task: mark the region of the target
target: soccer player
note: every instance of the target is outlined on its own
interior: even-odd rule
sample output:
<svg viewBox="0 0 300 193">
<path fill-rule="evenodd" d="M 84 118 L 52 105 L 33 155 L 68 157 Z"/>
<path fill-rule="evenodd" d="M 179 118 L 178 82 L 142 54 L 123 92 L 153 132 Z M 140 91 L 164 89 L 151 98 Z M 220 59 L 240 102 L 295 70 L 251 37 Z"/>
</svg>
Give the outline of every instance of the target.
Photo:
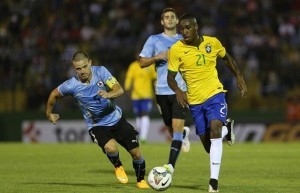
<svg viewBox="0 0 300 193">
<path fill-rule="evenodd" d="M 120 183 L 128 183 L 128 178 L 125 172 L 120 159 L 117 144 L 118 143 L 126 149 L 130 153 L 137 178 L 137 188 L 150 188 L 144 179 L 145 171 L 145 161 L 141 153 L 136 135 L 137 133 L 133 126 L 127 122 L 122 113 L 122 110 L 114 103 L 114 99 L 124 93 L 124 90 L 118 82 L 104 66 L 91 66 L 92 62 L 87 53 L 80 51 L 74 53 L 72 59 L 72 63 L 77 75 L 67 80 L 54 89 L 49 96 L 46 109 L 46 115 L 50 122 L 56 124 L 57 120 L 60 118 L 59 115 L 52 112 L 57 100 L 65 96 L 70 96 L 74 97 L 83 115 L 89 133 L 93 141 L 99 145 L 115 168 L 115 174 Z"/>
<path fill-rule="evenodd" d="M 154 96 L 153 91 L 154 87 L 153 85 L 156 78 L 156 74 L 155 69 L 153 65 L 145 68 L 141 68 L 138 59 L 130 64 L 126 74 L 125 81 L 125 85 L 124 87 L 125 91 L 131 92 L 131 98 L 133 107 L 133 111 L 135 115 L 136 119 L 136 127 L 139 132 L 139 140 L 143 143 L 147 141 L 147 137 L 150 125 L 150 121 L 149 114 L 152 109 L 153 105 L 153 98 Z"/>
<path fill-rule="evenodd" d="M 205 149 L 210 156 L 210 169 L 209 192 L 218 192 L 218 180 L 222 154 L 223 149 L 222 142 L 223 137 L 227 136 L 228 143 L 232 145 L 234 141 L 233 128 L 233 123 L 229 119 L 226 125 L 227 107 L 225 96 L 225 91 L 218 77 L 218 73 L 216 69 L 217 62 L 217 58 L 222 58 L 227 66 L 237 78 L 237 85 L 241 92 L 242 97 L 246 97 L 247 89 L 243 76 L 240 72 L 234 60 L 226 51 L 226 50 L 216 37 L 203 36 L 198 34 L 198 25 L 195 16 L 191 14 L 185 14 L 180 18 L 179 25 L 179 29 L 184 38 L 172 46 L 169 52 L 168 77 L 168 84 L 176 94 L 176 98 L 181 106 L 188 106 L 192 114 L 196 129 L 196 134 L 199 135 Z M 187 92 L 178 87 L 175 78 L 178 72 L 183 76 L 188 88 Z"/>
<path fill-rule="evenodd" d="M 172 8 L 165 8 L 161 15 L 161 24 L 164 29 L 163 33 L 152 35 L 146 41 L 140 55 L 140 64 L 142 68 L 149 66 L 154 63 L 157 72 L 156 93 L 156 97 L 157 105 L 166 126 L 167 126 L 172 139 L 169 156 L 169 160 L 165 167 L 172 173 L 174 172 L 175 164 L 181 148 L 183 152 L 188 152 L 190 148 L 190 143 L 188 139 L 189 132 L 189 128 L 184 126 L 187 109 L 187 107 L 180 106 L 176 100 L 176 94 L 169 88 L 167 81 L 167 68 L 168 50 L 173 44 L 183 37 L 177 33 L 177 28 L 178 20 L 176 10 Z M 176 77 L 176 81 L 180 90 L 186 91 L 186 85 L 179 73 Z"/>
</svg>

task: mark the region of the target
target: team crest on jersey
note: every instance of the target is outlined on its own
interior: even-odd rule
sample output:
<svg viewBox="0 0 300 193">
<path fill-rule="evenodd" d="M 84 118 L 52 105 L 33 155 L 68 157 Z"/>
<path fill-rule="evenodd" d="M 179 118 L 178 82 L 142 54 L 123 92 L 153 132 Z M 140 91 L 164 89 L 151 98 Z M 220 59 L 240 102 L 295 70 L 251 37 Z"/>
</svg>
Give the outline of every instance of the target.
<svg viewBox="0 0 300 193">
<path fill-rule="evenodd" d="M 102 81 L 98 81 L 100 82 L 97 82 L 97 86 L 101 88 L 101 87 L 105 86 L 104 85 Z"/>
<path fill-rule="evenodd" d="M 209 43 L 205 45 L 205 49 L 207 53 L 211 53 L 212 50 L 211 45 L 210 43 Z"/>
</svg>

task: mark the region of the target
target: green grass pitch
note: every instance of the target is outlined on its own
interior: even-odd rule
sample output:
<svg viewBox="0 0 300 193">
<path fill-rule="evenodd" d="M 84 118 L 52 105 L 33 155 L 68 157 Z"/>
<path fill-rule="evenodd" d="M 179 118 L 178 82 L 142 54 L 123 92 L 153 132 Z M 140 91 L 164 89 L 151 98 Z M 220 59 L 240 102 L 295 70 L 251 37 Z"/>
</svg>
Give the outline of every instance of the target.
<svg viewBox="0 0 300 193">
<path fill-rule="evenodd" d="M 10 143 L 0 143 L 0 193 L 57 193 L 61 192 L 68 193 L 122 193 L 157 192 L 151 189 L 147 190 L 141 190 L 136 188 L 136 180 L 129 154 L 120 147 L 120 153 L 122 161 L 129 178 L 129 184 L 119 184 L 115 178 L 112 166 L 106 157 L 95 144 L 80 143 L 68 144 L 32 144 Z M 219 190 L 223 193 L 300 193 L 300 143 L 266 143 L 254 144 L 246 143 L 229 146 L 224 143 L 224 148 L 219 183 Z M 191 149 L 189 153 L 181 153 L 178 159 L 171 187 L 164 192 L 175 193 L 201 193 L 207 192 L 209 176 L 209 157 L 204 151 L 201 143 L 192 143 Z M 141 145 L 142 152 L 146 160 L 147 174 L 152 167 L 163 165 L 168 161 L 169 143 L 162 143 L 160 144 L 149 144 Z"/>
</svg>

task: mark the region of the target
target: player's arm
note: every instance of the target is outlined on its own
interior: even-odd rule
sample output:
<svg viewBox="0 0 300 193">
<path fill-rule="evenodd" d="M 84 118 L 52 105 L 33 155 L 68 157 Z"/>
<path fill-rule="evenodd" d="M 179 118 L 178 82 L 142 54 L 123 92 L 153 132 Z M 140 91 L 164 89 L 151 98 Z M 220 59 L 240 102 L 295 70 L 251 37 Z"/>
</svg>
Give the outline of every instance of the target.
<svg viewBox="0 0 300 193">
<path fill-rule="evenodd" d="M 47 104 L 46 107 L 46 115 L 49 121 L 53 123 L 54 124 L 56 124 L 57 120 L 60 118 L 59 115 L 60 114 L 56 114 L 52 113 L 52 111 L 56 103 L 59 98 L 63 97 L 58 90 L 58 88 L 55 88 L 50 94 L 48 98 Z"/>
<path fill-rule="evenodd" d="M 175 79 L 177 72 L 174 72 L 170 70 L 168 70 L 167 81 L 170 88 L 176 93 L 176 97 L 179 104 L 184 107 L 188 106 L 188 101 L 186 95 L 186 93 L 184 92 L 179 88 Z"/>
<path fill-rule="evenodd" d="M 247 86 L 244 80 L 243 76 L 240 72 L 237 65 L 235 61 L 227 52 L 223 58 L 222 58 L 225 62 L 226 66 L 233 72 L 237 79 L 238 88 L 240 89 L 241 93 L 243 98 L 245 98 L 247 93 Z"/>
<path fill-rule="evenodd" d="M 168 57 L 168 51 L 163 51 L 165 52 L 162 52 L 155 56 L 149 58 L 147 57 L 141 57 L 140 56 L 139 61 L 141 68 L 147 67 L 151 65 L 152 64 L 157 63 L 155 62 L 163 60 L 167 61 Z"/>
<path fill-rule="evenodd" d="M 124 93 L 124 89 L 123 88 L 117 81 L 114 77 L 111 77 L 110 79 L 106 81 L 106 85 L 111 89 L 109 90 L 111 91 L 107 92 L 104 90 L 100 90 L 98 93 L 101 97 L 109 99 L 116 98 L 120 96 Z"/>
</svg>

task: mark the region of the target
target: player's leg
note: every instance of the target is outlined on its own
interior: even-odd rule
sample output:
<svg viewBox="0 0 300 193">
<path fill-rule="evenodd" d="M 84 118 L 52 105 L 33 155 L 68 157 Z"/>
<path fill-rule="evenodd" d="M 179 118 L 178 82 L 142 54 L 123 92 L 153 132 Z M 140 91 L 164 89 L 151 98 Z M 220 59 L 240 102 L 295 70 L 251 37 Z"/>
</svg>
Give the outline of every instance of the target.
<svg viewBox="0 0 300 193">
<path fill-rule="evenodd" d="M 163 167 L 166 167 L 170 173 L 173 173 L 174 171 L 177 159 L 180 153 L 181 148 L 183 139 L 183 134 L 182 129 L 184 126 L 184 120 L 182 119 L 173 119 L 172 121 L 173 135 L 170 148 L 168 164 Z"/>
<path fill-rule="evenodd" d="M 116 143 L 115 139 L 111 139 L 107 144 L 105 144 L 104 148 L 106 152 L 107 156 L 113 165 L 114 165 L 115 169 L 115 174 L 120 183 L 126 183 L 128 182 L 128 178 L 124 168 L 120 160 L 119 153 L 117 146 L 117 141 Z"/>
<path fill-rule="evenodd" d="M 195 125 L 196 133 L 199 137 L 206 152 L 209 153 L 210 151 L 211 142 L 210 139 L 209 127 L 208 122 L 205 116 L 204 117 L 203 105 L 201 104 L 199 105 L 190 105 L 189 109 L 190 109 L 193 119 Z"/>
<path fill-rule="evenodd" d="M 136 125 L 136 129 L 140 134 L 141 128 L 141 122 L 140 107 L 140 100 L 132 100 L 133 114 L 134 112 Z"/>
<path fill-rule="evenodd" d="M 200 135 L 200 138 L 204 147 L 205 151 L 208 153 L 210 153 L 211 142 L 210 137 L 210 132 L 205 132 L 205 134 L 204 135 Z M 228 136 L 228 129 L 227 131 L 228 126 L 223 126 L 222 129 L 222 139 L 226 136 Z M 210 131 L 210 128 L 206 129 L 209 131 Z M 227 140 L 228 144 L 230 143 L 229 139 L 228 142 Z M 233 137 L 234 139 L 234 136 Z"/>
<path fill-rule="evenodd" d="M 230 145 L 232 145 L 234 142 L 234 140 L 233 127 L 234 121 L 232 120 L 229 121 L 231 122 L 222 127 L 222 140 L 226 135 L 227 139 L 227 143 Z M 208 132 L 206 132 L 205 135 L 201 135 L 200 138 L 204 147 L 205 151 L 208 153 L 210 153 L 211 142 L 210 137 L 210 133 Z M 228 132 L 229 128 L 230 126 L 231 130 L 229 131 Z M 230 133 L 230 138 L 228 137 L 229 135 Z M 210 130 L 210 129 L 211 128 L 207 129 Z"/>
<path fill-rule="evenodd" d="M 169 95 L 168 98 L 169 104 L 173 104 L 168 106 L 164 108 L 171 108 L 172 116 L 172 126 L 173 134 L 172 139 L 169 156 L 169 160 L 167 165 L 164 166 L 173 174 L 176 163 L 178 157 L 183 144 L 184 138 L 186 139 L 185 144 L 185 149 L 184 147 L 185 152 L 189 151 L 190 147 L 190 144 L 188 138 L 189 131 L 187 132 L 185 138 L 184 136 L 184 132 L 185 116 L 187 112 L 187 108 L 183 108 L 183 107 L 179 105 L 176 99 L 176 95 Z"/>
<path fill-rule="evenodd" d="M 181 141 L 181 144 L 180 149 L 184 152 L 188 152 L 190 149 L 190 143 L 188 138 L 189 136 L 190 131 L 189 127 L 184 126 L 185 122 L 186 116 L 188 109 L 187 107 L 183 107 L 180 105 L 179 104 L 176 98 L 176 95 L 170 95 L 169 98 L 170 103 L 171 101 L 172 107 L 172 120 L 173 138 L 175 133 L 181 133 L 179 140 L 177 137 L 177 140 Z M 182 133 L 182 137 L 181 139 L 181 135 Z"/>
<path fill-rule="evenodd" d="M 153 104 L 151 99 L 142 99 L 144 100 L 140 100 L 139 117 L 140 115 L 140 142 L 144 143 L 145 142 L 147 141 L 148 131 L 149 133 L 150 121 L 149 112 L 151 111 Z"/>
<path fill-rule="evenodd" d="M 145 174 L 146 170 L 146 164 L 144 159 L 142 155 L 141 154 L 140 149 L 141 148 L 137 147 L 129 151 L 130 155 L 131 153 L 132 158 L 133 162 L 132 160 L 133 167 L 135 171 L 137 179 L 137 187 L 142 189 L 149 188 L 149 186 L 145 180 L 144 179 Z"/>
<path fill-rule="evenodd" d="M 164 165 L 164 167 L 166 167 L 170 173 L 173 173 L 176 160 L 178 156 L 179 152 L 178 149 L 179 151 L 182 141 L 179 145 L 177 142 L 174 142 L 174 139 L 177 138 L 175 139 L 184 138 L 177 135 L 181 135 L 179 134 L 174 135 L 177 137 L 174 138 L 174 136 L 172 125 L 172 104 L 170 100 L 168 95 L 156 95 L 157 106 L 160 113 L 172 139 L 171 144 L 168 164 Z M 180 147 L 178 147 L 176 146 L 180 146 Z"/>
<path fill-rule="evenodd" d="M 226 121 L 227 109 L 227 105 L 225 99 L 225 95 L 224 93 L 220 93 L 210 98 L 209 100 L 204 103 L 204 107 L 206 114 L 207 119 L 210 126 L 210 136 L 211 140 L 210 155 L 210 173 L 209 188 L 209 192 L 213 192 L 218 191 L 218 181 L 221 164 L 222 155 L 223 149 L 223 138 L 228 132 L 226 127 L 222 128 Z"/>
<path fill-rule="evenodd" d="M 141 124 L 141 118 L 138 114 L 135 118 L 136 125 L 136 129 L 139 133 L 140 132 Z"/>
<path fill-rule="evenodd" d="M 158 110 L 164 122 L 164 123 L 168 130 L 170 137 L 174 136 L 173 135 L 172 122 L 172 110 L 171 105 L 172 105 L 168 99 L 168 96 L 166 95 L 156 95 L 156 99 L 157 105 Z"/>
<path fill-rule="evenodd" d="M 130 154 L 132 158 L 132 162 L 134 170 L 135 170 L 137 181 L 137 187 L 140 188 L 149 188 L 148 184 L 147 183 L 144 179 L 145 174 L 146 170 L 146 164 L 140 150 L 138 141 L 137 137 L 137 133 L 133 126 L 129 123 L 123 118 L 121 118 L 121 119 L 117 125 L 118 128 L 114 134 L 114 136 L 119 144 L 125 148 Z"/>
<path fill-rule="evenodd" d="M 126 174 L 122 165 L 122 163 L 119 156 L 119 152 L 116 141 L 113 137 L 113 133 L 112 135 L 111 131 L 113 127 L 98 127 L 100 126 L 90 129 L 89 133 L 93 141 L 94 142 L 98 144 L 102 149 L 102 150 L 107 156 L 110 161 L 113 165 L 115 170 L 115 174 L 119 182 L 123 183 L 127 183 L 128 182 L 128 178 Z"/>
<path fill-rule="evenodd" d="M 222 128 L 223 124 L 222 121 L 218 120 L 212 120 L 210 126 L 211 147 L 210 148 L 210 169 L 211 175 L 210 173 L 209 190 L 210 192 L 217 191 L 218 191 L 218 179 L 220 170 L 222 154 L 223 150 L 222 135 Z"/>
<path fill-rule="evenodd" d="M 211 142 L 210 139 L 210 134 L 211 133 L 207 132 L 204 134 L 199 136 L 204 148 L 207 153 L 210 153 Z"/>
</svg>

